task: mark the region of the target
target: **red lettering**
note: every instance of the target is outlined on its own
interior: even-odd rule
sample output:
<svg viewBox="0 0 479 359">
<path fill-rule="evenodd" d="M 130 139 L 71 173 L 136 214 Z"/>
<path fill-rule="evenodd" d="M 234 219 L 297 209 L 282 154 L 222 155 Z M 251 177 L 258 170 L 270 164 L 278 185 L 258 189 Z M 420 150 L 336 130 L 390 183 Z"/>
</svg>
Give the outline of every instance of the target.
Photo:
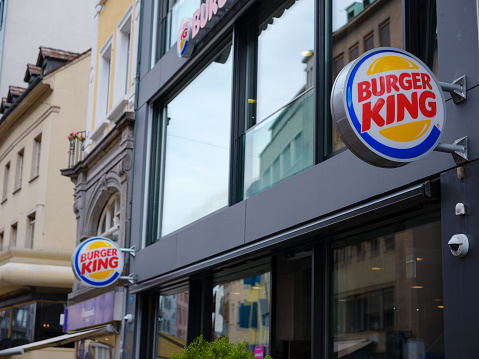
<svg viewBox="0 0 479 359">
<path fill-rule="evenodd" d="M 116 257 L 117 253 L 117 249 L 112 248 L 112 255 L 115 255 Z"/>
<path fill-rule="evenodd" d="M 86 254 L 81 254 L 80 258 L 80 262 L 82 262 L 86 261 L 87 257 Z"/>
<path fill-rule="evenodd" d="M 104 259 L 99 259 L 98 262 L 98 270 L 101 270 L 103 266 L 105 268 L 103 269 L 108 269 L 108 265 L 109 259 L 107 258 Z"/>
<path fill-rule="evenodd" d="M 386 120 L 386 124 L 390 124 L 394 122 L 395 118 L 395 95 L 391 95 L 387 97 Z"/>
<path fill-rule="evenodd" d="M 413 88 L 416 89 L 421 89 L 420 78 L 420 73 L 412 73 L 413 84 Z"/>
<path fill-rule="evenodd" d="M 112 248 L 108 248 L 107 252 L 107 256 L 109 257 L 113 254 L 111 254 Z"/>
<path fill-rule="evenodd" d="M 436 97 L 434 93 L 430 91 L 426 91 L 422 92 L 419 98 L 419 108 L 422 114 L 426 117 L 431 118 L 435 116 L 437 112 L 436 103 L 437 102 L 433 101 L 427 102 L 427 99 L 435 99 Z"/>
<path fill-rule="evenodd" d="M 200 24 L 201 28 L 203 28 L 205 27 L 207 23 L 208 11 L 208 2 L 206 3 L 202 3 L 200 9 Z"/>
<path fill-rule="evenodd" d="M 91 260 L 90 262 L 82 263 L 81 274 L 82 275 L 86 274 L 84 273 L 86 272 L 91 273 L 92 271 L 90 267 L 92 263 Z"/>
<path fill-rule="evenodd" d="M 381 76 L 379 79 L 380 84 L 380 88 L 378 91 L 377 86 L 377 79 L 373 78 L 372 81 L 372 92 L 374 96 L 381 96 L 384 94 L 385 90 L 385 82 L 384 77 Z"/>
<path fill-rule="evenodd" d="M 367 100 L 371 97 L 370 84 L 368 81 L 365 81 L 358 83 L 358 101 L 359 103 Z"/>
<path fill-rule="evenodd" d="M 106 249 L 102 249 L 100 252 L 100 255 L 101 257 L 105 257 L 107 252 L 107 250 Z"/>
<path fill-rule="evenodd" d="M 362 128 L 362 132 L 368 131 L 371 126 L 371 119 L 380 127 L 384 126 L 385 121 L 379 113 L 386 101 L 380 97 L 372 109 L 371 108 L 371 102 L 365 103 L 363 105 L 363 113 Z"/>
<path fill-rule="evenodd" d="M 409 101 L 406 95 L 402 94 L 398 94 L 397 99 L 398 113 L 397 122 L 404 120 L 405 114 L 405 109 L 410 114 L 413 119 L 417 119 L 418 115 L 418 93 L 414 91 L 411 95 L 411 101 Z"/>
<path fill-rule="evenodd" d="M 390 93 L 392 89 L 393 89 L 398 92 L 400 91 L 399 87 L 397 85 L 398 79 L 396 75 L 387 75 L 386 78 L 386 89 L 387 93 Z"/>
<path fill-rule="evenodd" d="M 208 9 L 208 20 L 211 20 L 213 15 L 217 13 L 218 7 L 216 3 L 216 0 L 206 0 L 209 2 Z"/>
<path fill-rule="evenodd" d="M 100 251 L 96 250 L 95 252 L 94 250 L 94 257 L 92 258 L 99 258 L 100 254 Z"/>
<path fill-rule="evenodd" d="M 421 78 L 423 86 L 422 87 L 423 89 L 430 88 L 428 89 L 432 90 L 432 86 L 430 85 L 430 81 L 431 79 L 429 75 L 425 73 L 421 73 Z"/>
<path fill-rule="evenodd" d="M 402 89 L 405 90 L 411 90 L 412 88 L 411 74 L 409 73 L 402 73 L 399 77 L 399 83 Z M 408 80 L 405 79 L 407 78 Z"/>
<path fill-rule="evenodd" d="M 194 38 L 198 33 L 200 29 L 200 9 L 198 9 L 194 12 L 193 16 L 192 25 L 192 38 Z"/>
<path fill-rule="evenodd" d="M 109 266 L 110 268 L 114 268 L 118 267 L 118 258 L 114 257 L 113 257 L 109 259 Z"/>
</svg>

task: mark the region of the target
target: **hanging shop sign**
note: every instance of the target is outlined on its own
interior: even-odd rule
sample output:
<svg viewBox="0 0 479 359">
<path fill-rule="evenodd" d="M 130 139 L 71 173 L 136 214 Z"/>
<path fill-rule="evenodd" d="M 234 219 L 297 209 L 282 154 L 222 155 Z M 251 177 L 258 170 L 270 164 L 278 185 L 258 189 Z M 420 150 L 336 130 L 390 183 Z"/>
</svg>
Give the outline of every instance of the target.
<svg viewBox="0 0 479 359">
<path fill-rule="evenodd" d="M 398 167 L 426 156 L 438 145 L 444 131 L 446 119 L 445 99 L 439 83 L 428 67 L 419 59 L 405 51 L 393 48 L 377 48 L 366 53 L 346 66 L 337 77 L 332 89 L 331 102 L 331 111 L 334 123 L 343 142 L 359 158 L 370 164 L 381 167 Z"/>
<path fill-rule="evenodd" d="M 223 14 L 234 4 L 236 0 L 206 0 L 193 14 L 193 18 L 184 18 L 181 23 L 178 33 L 177 44 L 177 52 L 178 56 L 188 58 L 192 54 L 195 44 L 206 34 L 209 29 L 215 25 Z"/>
<path fill-rule="evenodd" d="M 71 260 L 74 273 L 84 284 L 93 287 L 105 287 L 112 284 L 120 277 L 124 264 L 123 254 L 117 244 L 108 239 L 100 237 L 94 237 L 86 240 L 77 247 L 74 252 Z"/>
</svg>

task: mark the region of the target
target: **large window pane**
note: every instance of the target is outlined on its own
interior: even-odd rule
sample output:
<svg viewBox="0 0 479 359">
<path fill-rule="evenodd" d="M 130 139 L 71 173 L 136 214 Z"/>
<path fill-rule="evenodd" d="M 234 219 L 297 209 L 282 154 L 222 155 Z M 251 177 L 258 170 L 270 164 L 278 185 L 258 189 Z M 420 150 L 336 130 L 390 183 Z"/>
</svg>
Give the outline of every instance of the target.
<svg viewBox="0 0 479 359">
<path fill-rule="evenodd" d="M 307 89 L 313 86 L 314 54 L 314 0 L 299 0 L 283 12 L 280 17 L 274 17 L 265 27 L 258 37 L 258 67 L 257 90 L 257 122 L 264 120 L 277 110 L 282 107 Z"/>
<path fill-rule="evenodd" d="M 245 136 L 244 198 L 247 198 L 280 181 L 293 175 L 313 165 L 313 90 L 310 90 L 282 109 L 261 123 L 249 130 Z"/>
<path fill-rule="evenodd" d="M 228 335 L 230 342 L 247 341 L 249 349 L 253 352 L 255 347 L 263 347 L 265 356 L 269 354 L 270 303 L 271 298 L 270 291 L 270 273 L 267 272 L 235 280 L 216 284 L 213 289 L 213 337 L 216 338 Z"/>
<path fill-rule="evenodd" d="M 163 195 L 162 235 L 167 234 L 228 204 L 228 186 L 229 164 L 232 69 L 232 59 L 230 47 L 217 57 L 219 62 L 213 62 L 171 102 L 167 105 L 166 132 L 165 180 Z"/>
<path fill-rule="evenodd" d="M 159 312 L 157 358 L 170 358 L 172 353 L 176 352 L 180 353 L 182 349 L 186 346 L 187 332 L 188 306 L 189 294 L 186 292 L 159 297 Z"/>
<path fill-rule="evenodd" d="M 441 226 L 438 215 L 431 215 L 414 220 L 401 222 L 388 227 L 346 238 L 335 244 L 332 255 L 334 263 L 332 275 L 333 292 L 331 297 L 332 309 L 332 339 L 334 350 L 334 358 L 381 358 L 402 359 L 414 352 L 417 358 L 444 358 L 444 341 Z"/>
<path fill-rule="evenodd" d="M 35 313 L 36 303 L 32 303 L 24 305 L 18 307 L 14 307 L 12 311 L 12 326 L 11 331 L 12 347 L 33 342 L 33 335 L 35 323 Z"/>
</svg>

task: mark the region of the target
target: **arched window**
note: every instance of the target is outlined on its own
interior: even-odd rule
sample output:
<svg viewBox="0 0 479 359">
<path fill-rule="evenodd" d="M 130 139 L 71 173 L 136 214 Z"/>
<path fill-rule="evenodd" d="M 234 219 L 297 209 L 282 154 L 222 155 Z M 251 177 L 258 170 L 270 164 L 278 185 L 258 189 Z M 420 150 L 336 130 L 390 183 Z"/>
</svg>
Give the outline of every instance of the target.
<svg viewBox="0 0 479 359">
<path fill-rule="evenodd" d="M 110 198 L 102 212 L 99 223 L 97 234 L 102 237 L 112 239 L 110 240 L 116 241 L 118 240 L 120 224 L 120 195 L 118 192 L 113 195 Z"/>
</svg>

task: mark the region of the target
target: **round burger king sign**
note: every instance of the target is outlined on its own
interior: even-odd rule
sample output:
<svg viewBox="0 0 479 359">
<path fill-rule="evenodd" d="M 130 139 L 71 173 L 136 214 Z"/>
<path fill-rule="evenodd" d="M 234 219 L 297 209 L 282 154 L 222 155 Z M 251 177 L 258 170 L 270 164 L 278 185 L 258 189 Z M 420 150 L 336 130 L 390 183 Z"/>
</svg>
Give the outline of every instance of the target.
<svg viewBox="0 0 479 359">
<path fill-rule="evenodd" d="M 390 48 L 378 48 L 368 52 L 349 64 L 340 72 L 333 86 L 331 98 L 331 112 L 337 131 L 345 144 L 356 156 L 373 165 L 383 167 L 398 167 L 425 156 L 436 147 L 443 133 L 446 122 L 446 111 L 443 93 L 437 80 L 427 66 L 414 56 L 402 50 Z"/>
<path fill-rule="evenodd" d="M 93 287 L 104 287 L 109 285 L 116 281 L 121 274 L 124 264 L 123 255 L 117 245 L 109 239 L 98 237 L 94 237 L 86 240 L 79 245 L 75 250 L 72 256 L 72 267 L 75 274 L 83 283 Z"/>
</svg>

